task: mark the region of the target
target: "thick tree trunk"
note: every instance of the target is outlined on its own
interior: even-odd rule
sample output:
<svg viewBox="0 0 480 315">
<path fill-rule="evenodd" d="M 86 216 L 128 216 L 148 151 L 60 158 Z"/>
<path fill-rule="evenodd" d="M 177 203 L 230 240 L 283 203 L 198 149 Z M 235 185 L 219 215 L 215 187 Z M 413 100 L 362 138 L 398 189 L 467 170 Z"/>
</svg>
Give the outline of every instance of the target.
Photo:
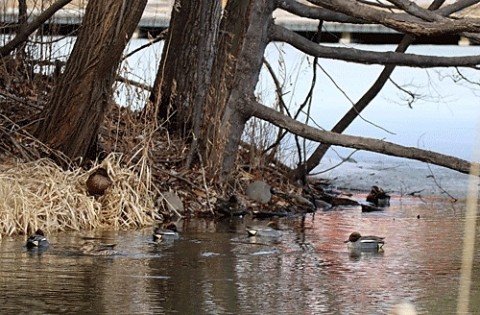
<svg viewBox="0 0 480 315">
<path fill-rule="evenodd" d="M 212 76 L 204 109 L 204 114 L 203 125 L 200 137 L 200 150 L 205 166 L 209 169 L 209 173 L 216 174 L 220 167 L 223 156 L 223 148 L 225 144 L 226 136 L 225 132 L 222 128 L 221 121 L 230 92 L 233 86 L 237 62 L 245 36 L 246 31 L 248 26 L 247 11 L 250 5 L 249 1 L 237 0 L 230 0 L 225 8 L 220 29 L 219 45 L 212 71 Z"/>
<path fill-rule="evenodd" d="M 223 177 L 227 176 L 232 170 L 237 156 L 238 148 L 247 120 L 251 117 L 239 110 L 244 102 L 250 102 L 255 98 L 254 93 L 262 65 L 264 52 L 269 41 L 268 34 L 269 27 L 272 23 L 272 14 L 275 8 L 275 1 L 261 0 L 243 0 L 249 3 L 244 19 L 247 27 L 242 39 L 236 68 L 232 91 L 230 93 L 224 115 L 222 119 L 222 129 L 227 136 L 226 142 L 223 148 L 222 175 Z"/>
<path fill-rule="evenodd" d="M 193 140 L 198 137 L 203 114 L 203 108 L 217 46 L 218 31 L 221 15 L 221 1 L 199 1 L 181 0 L 173 9 L 168 35 L 164 45 L 162 57 L 150 98 L 154 109 L 158 111 L 158 120 L 167 122 L 168 130 L 182 137 L 192 136 Z"/>
<path fill-rule="evenodd" d="M 42 113 L 42 119 L 37 128 L 36 133 L 38 137 L 52 148 L 61 151 L 71 158 L 85 157 L 89 148 L 96 138 L 99 127 L 103 120 L 105 112 L 111 102 L 115 73 L 120 62 L 122 52 L 136 27 L 148 0 L 125 1 L 121 0 L 111 1 L 89 1 L 86 10 L 84 20 L 74 47 L 66 65 L 65 72 L 61 77 Z"/>
</svg>

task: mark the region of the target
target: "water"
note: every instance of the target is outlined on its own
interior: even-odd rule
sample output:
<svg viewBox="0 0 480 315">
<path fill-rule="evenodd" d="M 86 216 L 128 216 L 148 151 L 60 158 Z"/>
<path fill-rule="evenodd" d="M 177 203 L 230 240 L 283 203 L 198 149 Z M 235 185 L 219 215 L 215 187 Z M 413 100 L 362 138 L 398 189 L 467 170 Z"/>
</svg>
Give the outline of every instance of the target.
<svg viewBox="0 0 480 315">
<path fill-rule="evenodd" d="M 416 200 L 393 198 L 391 207 L 383 213 L 361 213 L 359 207 L 338 209 L 298 218 L 281 220 L 285 234 L 277 241 L 248 238 L 244 229 L 246 224 L 253 224 L 249 218 L 220 222 L 197 220 L 180 222 L 181 240 L 158 245 L 151 244 L 151 228 L 134 231 L 65 232 L 49 235 L 52 246 L 42 255 L 25 251 L 23 237 L 4 238 L 0 244 L 1 277 L 0 284 L 0 313 L 11 314 L 79 313 L 128 314 L 385 314 L 396 302 L 409 301 L 414 304 L 420 314 L 451 314 L 455 311 L 458 288 L 464 217 L 463 205 L 452 206 L 433 200 L 422 202 Z M 351 255 L 343 242 L 353 230 L 386 237 L 385 251 L 378 254 Z M 105 241 L 118 243 L 119 254 L 111 257 L 95 257 L 81 255 L 78 250 L 84 236 L 97 236 Z M 480 314 L 480 252 L 476 246 L 471 295 L 471 314 Z M 480 243 L 480 234 L 476 233 L 476 243 Z"/>
</svg>

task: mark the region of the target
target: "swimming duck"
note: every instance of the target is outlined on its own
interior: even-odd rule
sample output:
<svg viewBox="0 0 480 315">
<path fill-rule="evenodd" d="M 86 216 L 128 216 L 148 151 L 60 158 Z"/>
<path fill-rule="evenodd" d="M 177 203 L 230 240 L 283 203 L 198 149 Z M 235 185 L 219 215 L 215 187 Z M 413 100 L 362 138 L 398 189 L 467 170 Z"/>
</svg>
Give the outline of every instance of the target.
<svg viewBox="0 0 480 315">
<path fill-rule="evenodd" d="M 39 228 L 35 233 L 28 238 L 26 244 L 27 249 L 40 248 L 47 248 L 49 245 L 49 243 L 45 236 L 43 231 Z"/>
<path fill-rule="evenodd" d="M 382 248 L 384 244 L 384 237 L 372 236 L 363 236 L 358 232 L 352 232 L 349 237 L 348 240 L 344 241 L 344 243 L 348 243 L 349 248 L 359 250 L 374 250 L 379 251 L 377 250 L 383 249 Z"/>
<path fill-rule="evenodd" d="M 89 176 L 86 182 L 87 189 L 90 195 L 96 196 L 100 196 L 104 194 L 105 190 L 109 188 L 112 184 L 112 180 L 110 178 L 106 169 L 104 168 L 98 168 L 96 171 Z"/>
<path fill-rule="evenodd" d="M 153 236 L 153 241 L 155 242 L 159 242 L 163 240 L 175 240 L 179 238 L 179 234 L 176 226 L 174 223 L 170 222 L 171 223 L 168 223 L 162 227 L 158 227 L 154 229 Z"/>
<path fill-rule="evenodd" d="M 386 207 L 390 206 L 390 197 L 388 194 L 387 195 L 383 189 L 377 186 L 372 186 L 372 188 L 370 192 L 366 197 L 366 201 L 369 202 L 373 203 L 375 206 L 380 207 Z"/>
<path fill-rule="evenodd" d="M 81 251 L 84 255 L 105 256 L 114 255 L 118 253 L 112 249 L 118 244 L 111 244 L 97 243 L 93 241 L 89 240 L 83 243 L 80 249 Z"/>
<path fill-rule="evenodd" d="M 249 237 L 253 236 L 266 237 L 273 237 L 271 238 L 279 237 L 283 234 L 280 230 L 279 224 L 278 223 L 274 221 L 270 221 L 265 228 L 254 228 L 247 226 L 247 228 L 246 229 Z"/>
</svg>

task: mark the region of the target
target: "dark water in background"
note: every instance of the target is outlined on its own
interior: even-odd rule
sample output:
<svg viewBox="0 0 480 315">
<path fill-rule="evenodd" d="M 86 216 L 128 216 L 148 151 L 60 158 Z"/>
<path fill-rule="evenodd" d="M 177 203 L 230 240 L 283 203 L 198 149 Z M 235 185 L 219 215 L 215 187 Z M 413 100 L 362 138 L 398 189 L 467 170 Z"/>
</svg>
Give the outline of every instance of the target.
<svg viewBox="0 0 480 315">
<path fill-rule="evenodd" d="M 455 312 L 460 270 L 464 216 L 464 206 L 430 201 L 395 199 L 389 209 L 382 213 L 362 213 L 359 207 L 342 209 L 281 221 L 286 233 L 277 242 L 247 238 L 244 231 L 245 225 L 252 223 L 249 219 L 217 222 L 200 220 L 179 223 L 182 238 L 172 243 L 154 245 L 150 243 L 151 228 L 134 231 L 105 231 L 60 233 L 48 235 L 53 246 L 41 255 L 28 253 L 23 247 L 24 237 L 4 238 L 0 243 L 0 314 L 87 313 L 134 314 L 385 314 L 393 304 L 403 301 L 411 301 L 421 314 L 451 314 Z M 351 256 L 343 242 L 352 230 L 386 236 L 385 252 L 378 254 L 365 253 L 359 256 Z M 112 257 L 96 257 L 80 255 L 78 249 L 83 236 L 103 237 L 105 241 L 118 243 L 119 254 Z M 472 314 L 480 314 L 480 253 L 477 244 L 473 271 L 470 309 Z M 476 243 L 480 242 L 479 223 L 477 223 Z"/>
</svg>

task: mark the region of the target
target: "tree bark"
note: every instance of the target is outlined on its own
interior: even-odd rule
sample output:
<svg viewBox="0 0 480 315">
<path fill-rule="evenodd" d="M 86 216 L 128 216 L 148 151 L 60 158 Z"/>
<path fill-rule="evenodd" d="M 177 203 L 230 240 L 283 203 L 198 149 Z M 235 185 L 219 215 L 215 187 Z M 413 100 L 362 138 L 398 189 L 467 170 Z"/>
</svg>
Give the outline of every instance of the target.
<svg viewBox="0 0 480 315">
<path fill-rule="evenodd" d="M 178 5 L 174 5 L 167 39 L 164 44 L 161 60 L 150 98 L 154 110 L 158 112 L 158 120 L 167 122 L 168 130 L 182 137 L 191 137 L 195 139 L 199 134 L 207 88 L 210 81 L 211 71 L 217 45 L 218 31 L 221 14 L 221 1 L 200 1 L 180 0 Z"/>
<path fill-rule="evenodd" d="M 208 88 L 208 96 L 205 101 L 204 110 L 203 126 L 201 130 L 199 148 L 205 166 L 211 174 L 217 174 L 221 165 L 226 137 L 225 130 L 222 129 L 221 123 L 227 101 L 234 84 L 234 80 L 236 73 L 236 67 L 243 42 L 245 39 L 245 32 L 248 26 L 246 17 L 250 3 L 248 1 L 238 0 L 230 0 L 225 8 L 220 28 L 220 35 L 218 48 L 213 66 L 211 82 Z"/>
<path fill-rule="evenodd" d="M 37 137 L 52 148 L 62 151 L 70 158 L 85 157 L 91 145 L 95 142 L 99 127 L 103 120 L 104 114 L 112 100 L 113 86 L 116 72 L 123 51 L 138 23 L 148 0 L 125 1 L 121 0 L 110 1 L 89 1 L 87 5 L 83 23 L 76 42 L 65 69 L 53 91 L 51 97 L 41 114 L 42 118 L 36 130 Z"/>
<path fill-rule="evenodd" d="M 227 136 L 225 144 L 223 148 L 223 158 L 221 170 L 221 174 L 222 178 L 226 178 L 233 168 L 236 158 L 241 137 L 247 121 L 251 116 L 246 115 L 240 110 L 242 103 L 251 101 L 255 98 L 254 93 L 263 61 L 263 56 L 267 45 L 269 41 L 269 26 L 273 23 L 272 18 L 272 14 L 275 8 L 275 1 L 261 0 L 248 0 L 248 8 L 245 17 L 247 28 L 245 33 L 243 34 L 244 38 L 241 42 L 239 57 L 237 61 L 235 76 L 233 84 L 233 88 L 229 96 L 225 111 L 222 120 L 222 128 Z"/>
</svg>

